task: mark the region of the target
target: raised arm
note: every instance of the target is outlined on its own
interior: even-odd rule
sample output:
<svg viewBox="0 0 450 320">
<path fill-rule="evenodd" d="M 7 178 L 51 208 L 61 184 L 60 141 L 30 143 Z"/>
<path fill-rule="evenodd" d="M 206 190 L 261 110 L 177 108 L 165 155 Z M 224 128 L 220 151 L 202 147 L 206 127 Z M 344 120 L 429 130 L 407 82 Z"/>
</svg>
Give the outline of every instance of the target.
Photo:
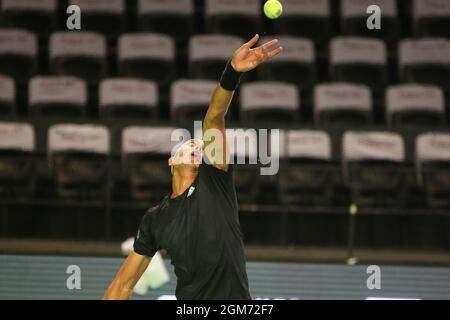
<svg viewBox="0 0 450 320">
<path fill-rule="evenodd" d="M 151 262 L 151 258 L 138 254 L 132 251 L 125 261 L 104 295 L 103 298 L 105 300 L 127 300 L 131 298 L 134 287 Z"/>
<path fill-rule="evenodd" d="M 203 124 L 203 138 L 205 145 L 205 153 L 214 166 L 224 171 L 228 171 L 228 166 L 227 145 L 225 131 L 225 118 L 235 90 L 239 83 L 240 75 L 255 68 L 260 64 L 272 58 L 281 53 L 283 49 L 281 47 L 271 50 L 278 42 L 277 38 L 255 48 L 251 48 L 259 41 L 259 35 L 255 35 L 250 41 L 238 48 L 229 62 L 221 78 L 220 82 L 215 89 L 209 106 Z M 210 144 L 214 142 L 219 134 L 221 141 L 217 141 L 212 148 L 209 148 Z"/>
</svg>

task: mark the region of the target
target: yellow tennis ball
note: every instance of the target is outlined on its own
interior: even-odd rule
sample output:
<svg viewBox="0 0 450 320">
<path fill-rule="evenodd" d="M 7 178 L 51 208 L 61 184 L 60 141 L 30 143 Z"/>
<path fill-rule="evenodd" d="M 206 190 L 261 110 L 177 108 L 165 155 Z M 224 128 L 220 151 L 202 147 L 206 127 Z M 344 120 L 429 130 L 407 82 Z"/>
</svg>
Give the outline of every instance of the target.
<svg viewBox="0 0 450 320">
<path fill-rule="evenodd" d="M 271 19 L 276 19 L 281 16 L 283 9 L 282 4 L 277 0 L 268 0 L 264 5 L 264 12 L 267 17 Z"/>
</svg>

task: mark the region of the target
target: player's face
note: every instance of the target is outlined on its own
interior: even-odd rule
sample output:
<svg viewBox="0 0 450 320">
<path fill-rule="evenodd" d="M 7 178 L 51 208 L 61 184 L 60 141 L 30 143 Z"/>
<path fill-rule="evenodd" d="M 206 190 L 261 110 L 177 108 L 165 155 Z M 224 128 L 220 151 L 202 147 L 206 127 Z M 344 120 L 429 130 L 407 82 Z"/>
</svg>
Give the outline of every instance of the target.
<svg viewBox="0 0 450 320">
<path fill-rule="evenodd" d="M 180 146 L 176 153 L 169 162 L 171 166 L 182 165 L 191 165 L 197 167 L 201 164 L 203 157 L 203 141 L 199 139 L 191 139 Z"/>
</svg>

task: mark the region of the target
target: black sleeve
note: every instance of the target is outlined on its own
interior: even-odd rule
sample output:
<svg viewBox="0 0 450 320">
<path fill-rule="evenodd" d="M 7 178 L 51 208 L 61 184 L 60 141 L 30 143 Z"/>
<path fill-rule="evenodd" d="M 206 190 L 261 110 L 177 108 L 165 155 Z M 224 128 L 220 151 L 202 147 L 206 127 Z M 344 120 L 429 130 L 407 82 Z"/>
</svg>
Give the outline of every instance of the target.
<svg viewBox="0 0 450 320">
<path fill-rule="evenodd" d="M 139 254 L 144 256 L 153 257 L 159 249 L 158 245 L 156 243 L 152 230 L 152 219 L 153 211 L 151 208 L 144 216 L 141 221 L 138 231 L 136 235 L 133 247 L 135 252 Z"/>
</svg>

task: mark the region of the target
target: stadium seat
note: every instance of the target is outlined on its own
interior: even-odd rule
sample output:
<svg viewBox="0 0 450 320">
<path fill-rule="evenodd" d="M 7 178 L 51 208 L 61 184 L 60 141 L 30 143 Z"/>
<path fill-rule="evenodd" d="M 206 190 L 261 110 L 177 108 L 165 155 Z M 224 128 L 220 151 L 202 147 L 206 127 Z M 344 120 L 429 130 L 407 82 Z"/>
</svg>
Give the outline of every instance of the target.
<svg viewBox="0 0 450 320">
<path fill-rule="evenodd" d="M 418 135 L 416 139 L 416 162 L 417 178 L 419 183 L 425 190 L 429 206 L 438 207 L 442 206 L 450 207 L 450 133 L 433 133 L 429 132 Z"/>
<path fill-rule="evenodd" d="M 62 198 L 68 198 L 82 200 L 95 200 L 106 199 L 108 194 L 109 174 L 109 155 L 110 149 L 109 132 L 107 128 L 99 125 L 79 124 L 58 124 L 50 127 L 48 131 L 48 138 L 47 143 L 49 162 L 50 166 L 53 170 L 56 183 L 58 196 Z"/>
<path fill-rule="evenodd" d="M 321 46 L 327 42 L 331 34 L 332 29 L 331 16 L 330 0 L 318 0 L 314 1 L 304 0 L 282 0 L 283 8 L 283 13 L 279 18 L 274 21 L 276 32 L 280 34 L 307 38 L 313 41 L 316 45 Z"/>
<path fill-rule="evenodd" d="M 75 77 L 55 76 L 38 76 L 30 79 L 29 90 L 29 101 L 28 103 L 30 115 L 44 119 L 52 118 L 79 119 L 86 115 L 86 110 L 88 97 L 86 85 L 84 81 Z"/>
<path fill-rule="evenodd" d="M 171 119 L 175 121 L 203 120 L 212 96 L 214 90 L 217 84 L 217 82 L 210 80 L 195 80 L 181 79 L 172 83 L 170 95 L 171 95 Z"/>
<path fill-rule="evenodd" d="M 57 28 L 58 24 L 57 9 L 57 0 L 2 0 L 1 14 L 4 19 L 4 26 L 26 29 L 40 35 L 47 35 Z"/>
<path fill-rule="evenodd" d="M 400 29 L 398 24 L 396 0 L 341 0 L 341 26 L 342 34 L 345 35 L 365 37 L 375 37 L 383 40 L 389 44 L 393 44 L 398 39 Z M 366 10 L 372 5 L 377 5 L 381 10 L 381 29 L 374 29 L 372 30 L 367 27 L 367 22 L 369 15 Z"/>
<path fill-rule="evenodd" d="M 388 124 L 395 125 L 405 125 L 422 126 L 420 125 L 437 126 L 445 123 L 445 99 L 442 90 L 438 87 L 427 85 L 407 84 L 405 85 L 398 85 L 389 87 L 386 92 L 386 119 Z"/>
<path fill-rule="evenodd" d="M 191 37 L 189 41 L 188 66 L 190 76 L 194 78 L 214 80 L 217 81 L 220 77 L 226 64 L 236 49 L 237 49 L 243 44 L 244 40 L 236 36 L 220 35 L 197 35 Z"/>
<path fill-rule="evenodd" d="M 69 0 L 69 4 L 79 5 L 82 17 L 81 24 L 81 29 L 85 31 L 91 31 L 101 33 L 109 39 L 115 39 L 118 35 L 126 30 L 125 5 L 125 0 Z"/>
<path fill-rule="evenodd" d="M 286 204 L 307 205 L 326 205 L 331 203 L 333 187 L 336 177 L 336 168 L 332 163 L 332 149 L 330 136 L 325 131 L 311 130 L 289 130 L 283 132 L 281 136 L 281 145 L 280 150 L 282 157 L 286 162 L 280 172 L 280 185 L 282 189 L 282 202 Z"/>
<path fill-rule="evenodd" d="M 343 134 L 342 149 L 342 160 L 344 179 L 345 183 L 352 189 L 352 202 L 362 207 L 400 207 L 405 205 L 406 191 L 406 174 L 404 165 L 405 157 L 405 148 L 403 138 L 399 134 L 391 132 L 374 131 L 370 132 L 354 132 L 348 131 Z"/>
<path fill-rule="evenodd" d="M 332 40 L 331 45 L 331 56 L 330 60 L 331 66 L 331 77 L 333 81 L 351 82 L 360 84 L 364 84 L 368 86 L 374 91 L 381 91 L 387 82 L 388 74 L 386 67 L 387 59 L 386 48 L 383 42 L 377 39 L 362 38 L 354 37 L 339 37 Z"/>
<path fill-rule="evenodd" d="M 294 123 L 299 120 L 300 100 L 298 89 L 294 85 L 278 82 L 260 81 L 245 84 L 241 86 L 240 99 L 240 112 L 242 121 L 258 121 L 270 123 Z"/>
<path fill-rule="evenodd" d="M 205 0 L 205 28 L 208 33 L 217 33 L 233 35 L 241 37 L 248 40 L 261 30 L 261 22 L 260 18 L 261 8 L 261 4 L 259 0 Z"/>
<path fill-rule="evenodd" d="M 233 177 L 238 198 L 241 203 L 251 204 L 255 203 L 257 194 L 259 170 L 257 163 L 258 163 L 258 138 L 255 130 L 250 130 L 243 128 L 226 129 L 227 142 L 230 162 L 233 166 Z"/>
<path fill-rule="evenodd" d="M 431 84 L 439 86 L 446 91 L 450 91 L 450 40 L 442 38 L 425 38 L 423 39 L 411 39 L 400 41 L 399 56 L 399 62 L 400 80 L 406 82 L 413 82 L 427 84 Z"/>
<path fill-rule="evenodd" d="M 159 100 L 157 84 L 153 81 L 127 78 L 112 78 L 103 80 L 100 84 L 99 101 L 100 114 L 103 118 L 110 119 L 156 119 L 158 115 L 158 109 Z"/>
<path fill-rule="evenodd" d="M 172 149 L 176 145 L 171 140 L 171 134 L 175 128 L 167 127 L 142 127 L 133 126 L 125 128 L 122 132 L 122 162 L 131 188 L 131 195 L 133 199 L 143 201 L 159 201 L 170 193 L 171 189 L 171 172 L 167 162 L 171 155 Z"/>
<path fill-rule="evenodd" d="M 33 154 L 35 150 L 35 133 L 33 128 L 30 124 L 24 123 L 0 122 L 0 197 L 5 197 L 15 199 L 32 196 L 34 181 L 34 167 Z"/>
<path fill-rule="evenodd" d="M 362 125 L 371 123 L 373 119 L 372 106 L 372 99 L 370 89 L 364 85 L 360 85 L 347 83 L 332 83 L 328 84 L 321 84 L 316 86 L 314 92 L 314 99 L 315 103 L 314 114 L 315 123 L 322 125 L 334 125 L 349 126 Z"/>
<path fill-rule="evenodd" d="M 120 76 L 142 78 L 155 81 L 161 86 L 167 86 L 174 77 L 176 72 L 175 63 L 175 46 L 173 38 L 167 35 L 147 33 L 122 34 L 119 39 L 118 56 L 118 68 Z"/>
<path fill-rule="evenodd" d="M 16 98 L 16 89 L 14 80 L 11 77 L 0 74 L 0 116 L 9 116 L 15 114 Z"/>
<path fill-rule="evenodd" d="M 49 51 L 50 64 L 50 68 L 53 74 L 62 75 L 70 75 L 79 77 L 87 81 L 89 85 L 97 84 L 102 78 L 106 76 L 108 72 L 107 53 L 107 48 L 105 38 L 101 35 L 97 33 L 87 32 L 58 32 L 52 34 L 50 38 L 50 47 Z"/>
<path fill-rule="evenodd" d="M 414 26 L 414 32 L 417 37 L 443 37 L 450 38 L 450 2 L 446 0 L 414 0 L 413 8 Z"/>
<path fill-rule="evenodd" d="M 193 33 L 194 23 L 193 17 L 194 11 L 194 7 L 193 0 L 168 0 L 164 1 L 156 0 L 138 0 L 138 16 L 137 18 L 138 30 L 143 31 L 148 31 L 158 33 L 167 34 L 175 38 L 176 42 L 187 42 L 188 37 Z"/>
<path fill-rule="evenodd" d="M 282 36 L 277 38 L 279 39 L 279 44 L 284 49 L 283 53 L 273 59 L 268 61 L 257 69 L 260 80 L 265 80 L 286 82 L 294 84 L 298 86 L 300 90 L 310 88 L 312 87 L 316 79 L 315 56 L 314 44 L 311 40 L 291 37 Z M 265 37 L 261 39 L 260 44 L 264 43 L 274 38 L 274 37 L 267 38 Z"/>
<path fill-rule="evenodd" d="M 31 32 L 20 29 L 0 29 L 0 73 L 10 76 L 15 79 L 17 85 L 26 84 L 31 76 L 37 73 L 38 69 L 37 57 L 38 51 L 38 46 L 36 36 Z"/>
</svg>

